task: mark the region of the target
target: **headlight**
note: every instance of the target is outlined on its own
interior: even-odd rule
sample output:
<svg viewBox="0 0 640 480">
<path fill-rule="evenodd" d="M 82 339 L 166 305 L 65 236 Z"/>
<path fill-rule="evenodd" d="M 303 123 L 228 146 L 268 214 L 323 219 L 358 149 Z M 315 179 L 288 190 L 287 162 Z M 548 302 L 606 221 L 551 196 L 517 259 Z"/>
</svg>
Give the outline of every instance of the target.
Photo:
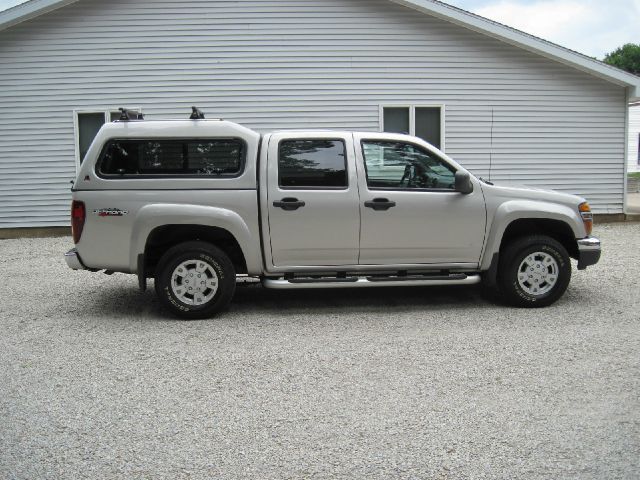
<svg viewBox="0 0 640 480">
<path fill-rule="evenodd" d="M 582 218 L 587 235 L 591 235 L 593 228 L 593 215 L 590 208 L 589 203 L 585 202 L 580 204 L 578 209 Z"/>
</svg>

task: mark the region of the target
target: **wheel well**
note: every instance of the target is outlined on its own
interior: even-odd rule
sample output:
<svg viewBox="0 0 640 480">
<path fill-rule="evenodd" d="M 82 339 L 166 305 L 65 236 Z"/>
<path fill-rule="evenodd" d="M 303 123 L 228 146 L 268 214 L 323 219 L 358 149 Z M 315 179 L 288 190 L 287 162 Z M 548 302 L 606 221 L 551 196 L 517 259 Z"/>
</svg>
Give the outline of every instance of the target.
<svg viewBox="0 0 640 480">
<path fill-rule="evenodd" d="M 576 240 L 573 231 L 569 225 L 563 221 L 547 219 L 518 219 L 509 224 L 503 235 L 500 247 L 501 252 L 510 241 L 516 238 L 528 235 L 546 235 L 553 238 L 563 245 L 572 258 L 578 259 L 578 249 Z"/>
<path fill-rule="evenodd" d="M 211 243 L 225 252 L 232 262 L 237 273 L 248 273 L 245 259 L 241 248 L 234 236 L 226 230 L 218 227 L 186 224 L 188 225 L 167 225 L 155 228 L 149 235 L 145 246 L 144 267 L 146 277 L 153 277 L 157 263 L 165 252 L 170 248 L 178 244 L 186 241 L 199 240 Z"/>
</svg>

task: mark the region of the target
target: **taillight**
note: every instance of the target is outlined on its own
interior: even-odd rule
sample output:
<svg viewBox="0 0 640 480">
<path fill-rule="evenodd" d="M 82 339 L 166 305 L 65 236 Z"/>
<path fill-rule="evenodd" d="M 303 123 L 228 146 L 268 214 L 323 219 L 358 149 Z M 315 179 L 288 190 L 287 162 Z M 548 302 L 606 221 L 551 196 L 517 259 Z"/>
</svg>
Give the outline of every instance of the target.
<svg viewBox="0 0 640 480">
<path fill-rule="evenodd" d="M 85 221 L 86 215 L 85 205 L 84 202 L 74 200 L 72 203 L 71 212 L 71 225 L 73 240 L 76 245 L 79 242 L 83 229 Z"/>
<path fill-rule="evenodd" d="M 579 211 L 583 221 L 587 235 L 589 235 L 592 233 L 593 225 L 593 215 L 590 208 L 589 203 L 585 202 L 579 205 Z"/>
</svg>

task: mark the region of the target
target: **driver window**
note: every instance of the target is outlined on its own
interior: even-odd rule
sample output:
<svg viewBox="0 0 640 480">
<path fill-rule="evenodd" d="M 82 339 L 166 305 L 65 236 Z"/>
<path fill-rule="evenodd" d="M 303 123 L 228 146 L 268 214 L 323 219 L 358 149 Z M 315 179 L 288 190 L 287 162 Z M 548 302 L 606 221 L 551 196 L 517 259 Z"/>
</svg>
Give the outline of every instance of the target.
<svg viewBox="0 0 640 480">
<path fill-rule="evenodd" d="M 455 170 L 445 162 L 427 151 L 408 143 L 389 141 L 365 140 L 362 144 L 368 187 L 374 189 L 378 188 L 391 189 L 439 189 L 454 190 Z"/>
</svg>

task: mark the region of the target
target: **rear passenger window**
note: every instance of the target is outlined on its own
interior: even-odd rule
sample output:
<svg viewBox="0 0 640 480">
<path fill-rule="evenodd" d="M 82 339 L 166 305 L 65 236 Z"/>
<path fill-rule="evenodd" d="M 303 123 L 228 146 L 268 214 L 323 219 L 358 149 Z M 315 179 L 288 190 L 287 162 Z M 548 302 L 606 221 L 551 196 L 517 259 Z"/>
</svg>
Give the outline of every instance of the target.
<svg viewBox="0 0 640 480">
<path fill-rule="evenodd" d="M 283 188 L 344 188 L 348 187 L 346 166 L 345 147 L 344 141 L 329 139 L 298 139 L 294 140 L 284 140 L 279 143 L 278 172 L 279 186 Z"/>
<path fill-rule="evenodd" d="M 244 143 L 237 139 L 198 139 L 196 140 L 113 140 L 108 143 L 102 154 L 99 166 L 99 172 L 104 175 L 144 175 L 237 176 L 243 168 L 245 152 Z"/>
</svg>

